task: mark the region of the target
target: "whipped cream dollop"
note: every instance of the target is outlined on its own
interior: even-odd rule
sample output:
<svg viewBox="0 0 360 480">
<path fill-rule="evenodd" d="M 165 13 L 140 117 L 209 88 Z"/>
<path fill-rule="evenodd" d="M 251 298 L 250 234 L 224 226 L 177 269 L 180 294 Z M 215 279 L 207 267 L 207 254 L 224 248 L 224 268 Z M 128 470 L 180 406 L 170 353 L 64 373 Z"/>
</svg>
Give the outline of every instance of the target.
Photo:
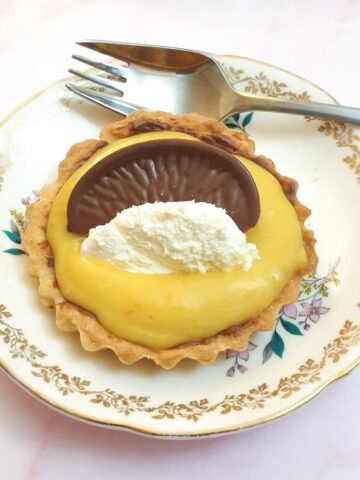
<svg viewBox="0 0 360 480">
<path fill-rule="evenodd" d="M 178 272 L 194 272 L 229 271 L 239 268 L 250 269 L 253 260 L 258 258 L 256 245 L 246 242 L 246 236 L 237 226 L 225 210 L 205 202 L 184 201 L 182 202 L 157 202 L 133 206 L 119 213 L 108 223 L 91 229 L 81 248 L 81 254 L 100 258 L 127 271 L 139 273 L 168 274 Z"/>
</svg>

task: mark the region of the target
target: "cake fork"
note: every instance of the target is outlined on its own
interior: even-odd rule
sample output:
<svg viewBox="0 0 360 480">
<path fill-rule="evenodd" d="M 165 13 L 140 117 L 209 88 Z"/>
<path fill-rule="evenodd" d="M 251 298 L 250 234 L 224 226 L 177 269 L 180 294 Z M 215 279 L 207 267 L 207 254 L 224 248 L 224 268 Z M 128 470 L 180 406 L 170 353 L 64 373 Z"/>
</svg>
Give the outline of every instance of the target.
<svg viewBox="0 0 360 480">
<path fill-rule="evenodd" d="M 73 55 L 74 59 L 106 73 L 107 77 L 92 73 L 69 69 L 71 73 L 116 93 L 115 95 L 67 82 L 66 86 L 74 92 L 94 102 L 126 115 L 137 109 L 161 110 L 179 114 L 194 112 L 221 120 L 235 112 L 254 111 L 264 111 L 279 112 L 328 118 L 360 124 L 360 109 L 323 103 L 291 101 L 283 99 L 237 92 L 228 82 L 219 64 L 219 60 L 210 53 L 166 47 L 125 43 L 109 41 L 88 40 L 79 42 L 78 44 L 122 61 L 120 65 L 98 62 L 80 55 Z"/>
</svg>

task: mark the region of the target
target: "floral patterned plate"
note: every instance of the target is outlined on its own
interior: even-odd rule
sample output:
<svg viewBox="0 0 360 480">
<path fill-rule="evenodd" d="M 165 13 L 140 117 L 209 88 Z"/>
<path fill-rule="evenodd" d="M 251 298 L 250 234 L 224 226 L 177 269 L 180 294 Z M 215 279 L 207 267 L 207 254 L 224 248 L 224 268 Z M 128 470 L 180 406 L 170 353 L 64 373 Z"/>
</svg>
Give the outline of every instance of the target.
<svg viewBox="0 0 360 480">
<path fill-rule="evenodd" d="M 300 180 L 299 198 L 313 209 L 309 224 L 315 230 L 320 261 L 317 272 L 303 279 L 297 303 L 283 306 L 279 314 L 275 330 L 254 335 L 245 352 L 228 351 L 211 366 L 201 366 L 186 360 L 171 371 L 164 371 L 145 361 L 129 367 L 119 364 L 111 352 L 86 353 L 80 346 L 77 335 L 60 332 L 55 328 L 53 313 L 40 305 L 35 283 L 26 273 L 26 259 L 20 243 L 20 230 L 25 227 L 24 210 L 27 203 L 36 200 L 38 188 L 55 177 L 57 165 L 74 142 L 97 135 L 102 125 L 118 118 L 113 114 L 71 96 L 65 91 L 64 82 L 59 81 L 25 103 L 1 123 L 0 134 L 0 364 L 4 371 L 27 390 L 52 407 L 75 418 L 112 428 L 121 428 L 156 436 L 189 437 L 226 433 L 265 423 L 295 409 L 313 397 L 332 381 L 346 374 L 360 361 L 360 250 L 357 242 L 360 237 L 360 135 L 343 123 L 278 114 L 249 112 L 227 118 L 228 127 L 245 129 L 256 142 L 258 151 L 275 160 L 279 171 Z M 256 61 L 235 57 L 221 57 L 222 65 L 230 81 L 237 89 L 292 99 L 335 102 L 328 94 L 312 84 L 290 73 Z"/>
</svg>

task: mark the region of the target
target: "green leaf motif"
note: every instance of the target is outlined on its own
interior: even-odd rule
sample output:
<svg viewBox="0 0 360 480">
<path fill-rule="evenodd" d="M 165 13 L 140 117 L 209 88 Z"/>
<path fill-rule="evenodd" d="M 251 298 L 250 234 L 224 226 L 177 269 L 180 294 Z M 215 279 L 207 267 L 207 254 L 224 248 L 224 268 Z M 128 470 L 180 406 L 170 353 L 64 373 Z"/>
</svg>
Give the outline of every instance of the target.
<svg viewBox="0 0 360 480">
<path fill-rule="evenodd" d="M 20 232 L 18 227 L 14 220 L 11 217 L 10 221 L 11 231 L 16 234 L 19 235 L 20 235 Z"/>
<path fill-rule="evenodd" d="M 279 333 L 275 330 L 272 336 L 271 341 L 271 348 L 274 353 L 280 358 L 282 358 L 284 351 L 285 346 L 282 338 Z"/>
<path fill-rule="evenodd" d="M 264 348 L 263 353 L 263 364 L 267 362 L 270 358 L 272 355 L 271 341 L 269 342 L 268 342 Z"/>
<path fill-rule="evenodd" d="M 301 283 L 301 288 L 302 292 L 306 295 L 310 295 L 312 288 L 311 284 L 308 283 L 304 281 L 304 282 Z"/>
<path fill-rule="evenodd" d="M 251 122 L 253 115 L 254 112 L 251 112 L 247 114 L 244 118 L 242 122 L 242 127 L 244 128 Z"/>
<path fill-rule="evenodd" d="M 293 323 L 282 318 L 280 320 L 282 325 L 287 332 L 293 335 L 295 335 L 302 336 L 303 334 L 299 328 L 298 326 Z"/>
<path fill-rule="evenodd" d="M 328 297 L 329 293 L 329 290 L 326 284 L 326 282 L 322 282 L 319 289 L 318 293 L 323 297 Z"/>
<path fill-rule="evenodd" d="M 15 248 L 11 248 L 9 249 L 3 250 L 4 253 L 7 253 L 11 255 L 15 255 L 17 256 L 25 254 L 26 252 L 23 250 Z"/>
<path fill-rule="evenodd" d="M 21 243 L 21 240 L 20 235 L 11 231 L 6 230 L 2 230 L 9 239 L 13 242 L 19 244 Z"/>
<path fill-rule="evenodd" d="M 239 126 L 235 124 L 231 123 L 227 123 L 225 124 L 228 128 L 233 129 L 239 129 Z"/>
<path fill-rule="evenodd" d="M 232 118 L 236 121 L 234 122 L 239 122 L 240 117 L 240 113 L 236 113 L 232 115 Z"/>
</svg>

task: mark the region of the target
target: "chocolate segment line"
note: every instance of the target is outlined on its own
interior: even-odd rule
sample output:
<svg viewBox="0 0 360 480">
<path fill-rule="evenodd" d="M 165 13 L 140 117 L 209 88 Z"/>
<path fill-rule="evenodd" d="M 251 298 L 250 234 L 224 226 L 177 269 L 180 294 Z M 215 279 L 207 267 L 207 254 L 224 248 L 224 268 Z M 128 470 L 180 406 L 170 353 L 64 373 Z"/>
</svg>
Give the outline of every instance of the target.
<svg viewBox="0 0 360 480">
<path fill-rule="evenodd" d="M 231 154 L 219 148 L 204 143 L 189 140 L 163 139 L 139 143 L 117 150 L 96 164 L 78 181 L 69 198 L 67 209 L 68 231 L 86 235 L 91 228 L 107 223 L 119 212 L 134 205 L 148 203 L 192 200 L 211 203 L 226 210 L 243 233 L 257 224 L 260 212 L 259 196 L 254 180 L 242 163 Z"/>
</svg>

